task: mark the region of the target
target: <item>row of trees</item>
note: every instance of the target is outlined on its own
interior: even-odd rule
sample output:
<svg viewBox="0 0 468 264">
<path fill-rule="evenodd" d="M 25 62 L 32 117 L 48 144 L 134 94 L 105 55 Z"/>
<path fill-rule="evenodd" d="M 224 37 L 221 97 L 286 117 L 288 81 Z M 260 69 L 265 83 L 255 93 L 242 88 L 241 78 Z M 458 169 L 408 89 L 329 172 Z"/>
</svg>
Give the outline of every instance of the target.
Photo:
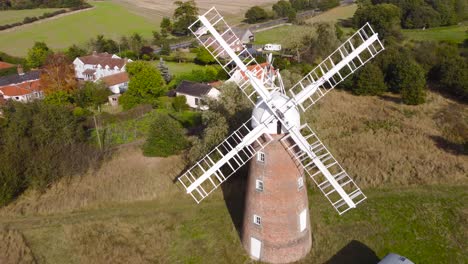
<svg viewBox="0 0 468 264">
<path fill-rule="evenodd" d="M 85 0 L 0 0 L 0 10 L 17 9 L 23 9 L 46 8 L 81 8 L 79 7 L 90 6 Z"/>
<path fill-rule="evenodd" d="M 394 32 L 396 26 L 406 28 L 420 28 L 453 25 L 468 18 L 468 3 L 463 0 L 438 0 L 434 1 L 416 0 L 407 1 L 397 0 L 363 0 L 358 2 L 359 7 L 354 18 L 359 19 L 354 23 L 359 23 L 364 20 L 371 22 L 384 20 L 389 23 L 385 25 L 379 25 L 384 31 Z"/>
</svg>

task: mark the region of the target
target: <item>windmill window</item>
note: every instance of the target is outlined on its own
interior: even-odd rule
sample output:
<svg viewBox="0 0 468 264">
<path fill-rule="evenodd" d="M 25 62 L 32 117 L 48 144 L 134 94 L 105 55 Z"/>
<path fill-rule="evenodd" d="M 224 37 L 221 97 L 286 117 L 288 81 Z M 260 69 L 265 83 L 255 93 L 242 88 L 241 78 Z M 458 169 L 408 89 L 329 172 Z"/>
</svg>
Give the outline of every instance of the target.
<svg viewBox="0 0 468 264">
<path fill-rule="evenodd" d="M 304 185 L 304 180 L 302 176 L 300 177 L 299 177 L 297 181 L 298 181 L 298 189 L 301 189 Z"/>
<path fill-rule="evenodd" d="M 265 161 L 265 153 L 263 152 L 258 152 L 257 157 L 257 161 L 264 163 Z"/>
<path fill-rule="evenodd" d="M 253 223 L 260 226 L 261 224 L 261 217 L 257 215 L 254 214 L 253 217 Z"/>
<path fill-rule="evenodd" d="M 259 191 L 263 191 L 264 185 L 263 186 L 263 181 L 261 180 L 256 180 L 256 190 Z"/>
</svg>

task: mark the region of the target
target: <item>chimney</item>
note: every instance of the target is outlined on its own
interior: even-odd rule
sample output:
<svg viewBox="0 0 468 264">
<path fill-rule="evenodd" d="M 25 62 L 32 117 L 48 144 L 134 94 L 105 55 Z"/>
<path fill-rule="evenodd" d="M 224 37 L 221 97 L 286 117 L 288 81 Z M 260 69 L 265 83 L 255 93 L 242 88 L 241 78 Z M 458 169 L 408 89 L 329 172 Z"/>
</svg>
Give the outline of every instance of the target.
<svg viewBox="0 0 468 264">
<path fill-rule="evenodd" d="M 17 69 L 18 76 L 19 75 L 21 76 L 24 75 L 24 71 L 22 65 L 18 64 Z"/>
</svg>

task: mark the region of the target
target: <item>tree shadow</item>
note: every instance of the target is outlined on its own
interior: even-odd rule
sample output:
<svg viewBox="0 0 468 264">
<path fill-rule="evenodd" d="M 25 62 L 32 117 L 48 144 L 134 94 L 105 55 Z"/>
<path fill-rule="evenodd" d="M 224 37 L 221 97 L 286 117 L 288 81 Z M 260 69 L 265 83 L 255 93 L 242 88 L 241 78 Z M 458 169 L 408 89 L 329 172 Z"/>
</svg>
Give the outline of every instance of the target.
<svg viewBox="0 0 468 264">
<path fill-rule="evenodd" d="M 356 240 L 353 240 L 340 250 L 331 258 L 324 263 L 329 264 L 377 264 L 380 260 L 374 251 L 366 245 Z"/>
<path fill-rule="evenodd" d="M 242 229 L 244 216 L 246 193 L 249 168 L 249 162 L 243 166 L 224 183 L 221 186 L 225 203 L 233 223 L 240 238 L 242 238 Z"/>
<path fill-rule="evenodd" d="M 437 147 L 438 147 L 449 153 L 457 155 L 467 155 L 468 153 L 468 147 L 466 144 L 456 143 L 448 140 L 440 136 L 436 136 L 432 135 L 434 136 L 429 136 L 435 143 Z"/>
<path fill-rule="evenodd" d="M 402 103 L 402 99 L 399 97 L 392 96 L 388 95 L 380 95 L 379 98 L 384 101 L 392 102 L 397 104 L 401 104 Z"/>
</svg>

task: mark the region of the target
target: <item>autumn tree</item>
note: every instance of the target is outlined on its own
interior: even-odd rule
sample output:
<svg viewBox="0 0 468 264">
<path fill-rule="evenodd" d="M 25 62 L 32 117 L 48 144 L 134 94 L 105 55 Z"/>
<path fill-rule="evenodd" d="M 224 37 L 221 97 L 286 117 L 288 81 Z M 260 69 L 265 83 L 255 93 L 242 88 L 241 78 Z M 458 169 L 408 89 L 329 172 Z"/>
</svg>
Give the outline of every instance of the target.
<svg viewBox="0 0 468 264">
<path fill-rule="evenodd" d="M 57 92 L 62 92 L 70 94 L 79 87 L 78 86 L 75 76 L 75 71 L 73 65 L 66 55 L 62 53 L 58 53 L 49 55 L 43 68 L 40 78 L 40 82 L 46 95 L 46 96 Z"/>
</svg>

